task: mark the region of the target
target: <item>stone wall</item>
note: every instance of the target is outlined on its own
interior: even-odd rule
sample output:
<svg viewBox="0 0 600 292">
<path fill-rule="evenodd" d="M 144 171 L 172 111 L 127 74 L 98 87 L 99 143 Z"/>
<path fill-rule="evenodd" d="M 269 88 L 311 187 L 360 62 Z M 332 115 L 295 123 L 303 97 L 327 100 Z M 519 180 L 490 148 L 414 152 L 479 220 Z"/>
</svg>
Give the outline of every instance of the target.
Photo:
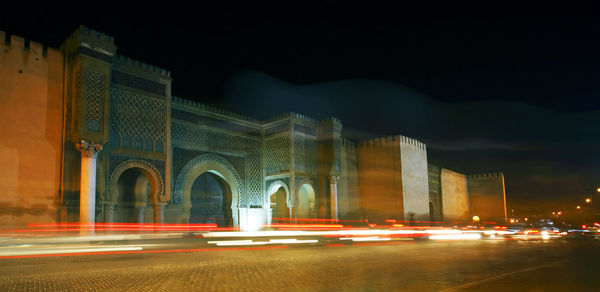
<svg viewBox="0 0 600 292">
<path fill-rule="evenodd" d="M 442 207 L 441 181 L 441 168 L 432 164 L 428 164 L 428 172 L 429 180 L 428 178 L 429 186 L 429 204 L 431 204 L 430 208 L 434 209 L 430 211 L 430 221 L 439 222 L 443 220 Z"/>
<path fill-rule="evenodd" d="M 427 156 L 425 144 L 410 138 L 402 136 L 398 136 L 400 147 L 402 174 L 402 189 L 404 212 L 405 220 L 429 220 L 429 209 L 428 200 L 429 194 Z"/>
<path fill-rule="evenodd" d="M 9 44 L 4 43 L 5 33 L 0 30 L 0 95 L 0 138 L 0 192 L 3 196 L 0 200 L 0 228 L 21 227 L 33 222 L 56 222 L 59 202 L 63 125 L 63 54 L 57 50 L 44 48 L 40 43 L 26 42 L 23 38 L 11 36 Z"/>
<path fill-rule="evenodd" d="M 468 179 L 468 186 L 470 205 L 470 211 L 473 216 L 478 215 L 481 221 L 492 221 L 501 224 L 505 222 L 506 218 L 506 209 L 505 186 L 503 173 L 492 173 L 488 174 L 469 175 Z"/>
<path fill-rule="evenodd" d="M 360 202 L 362 210 L 370 219 L 381 220 L 387 218 L 393 218 L 409 220 L 429 220 L 428 198 L 429 194 L 428 185 L 427 158 L 425 145 L 415 140 L 402 136 L 394 136 L 392 137 L 380 138 L 362 142 L 357 150 L 358 158 L 358 167 Z"/>
<path fill-rule="evenodd" d="M 338 213 L 340 219 L 357 219 L 361 216 L 359 209 L 358 182 L 358 163 L 355 143 L 344 139 L 342 144 L 340 174 L 338 185 Z"/>
<path fill-rule="evenodd" d="M 394 137 L 385 137 L 361 142 L 357 148 L 360 202 L 361 212 L 365 216 L 371 221 L 380 222 L 387 218 L 403 218 L 404 208 L 402 197 L 402 179 L 399 141 Z"/>
<path fill-rule="evenodd" d="M 444 221 L 448 224 L 456 224 L 463 223 L 470 220 L 469 215 L 470 215 L 469 208 L 469 197 L 467 191 L 467 178 L 465 175 L 446 169 L 441 169 L 441 188 L 442 196 Z"/>
</svg>

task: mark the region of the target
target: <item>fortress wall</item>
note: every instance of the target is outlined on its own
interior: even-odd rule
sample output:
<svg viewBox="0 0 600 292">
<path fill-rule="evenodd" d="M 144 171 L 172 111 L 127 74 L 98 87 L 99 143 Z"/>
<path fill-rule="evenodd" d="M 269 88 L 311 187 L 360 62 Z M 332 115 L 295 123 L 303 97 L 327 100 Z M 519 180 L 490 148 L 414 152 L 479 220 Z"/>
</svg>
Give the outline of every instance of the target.
<svg viewBox="0 0 600 292">
<path fill-rule="evenodd" d="M 398 139 L 395 137 L 387 137 L 363 141 L 357 148 L 360 203 L 361 210 L 368 219 L 372 221 L 379 222 L 386 218 L 403 218 L 404 210 L 402 195 L 402 180 L 400 146 Z"/>
<path fill-rule="evenodd" d="M 59 201 L 63 124 L 63 54 L 57 50 L 43 47 L 41 44 L 27 41 L 17 36 L 10 36 L 10 42 L 5 42 L 5 32 L 0 31 L 0 125 L 0 180 L 0 228 L 21 227 L 32 222 L 56 222 Z"/>
<path fill-rule="evenodd" d="M 444 221 L 447 223 L 453 224 L 470 220 L 469 215 L 470 215 L 469 208 L 469 196 L 467 192 L 467 178 L 465 175 L 446 169 L 441 169 L 441 178 L 442 200 Z"/>
<path fill-rule="evenodd" d="M 356 219 L 360 216 L 358 208 L 359 204 L 358 189 L 358 180 L 357 155 L 355 143 L 344 139 L 342 144 L 341 155 L 341 163 L 338 190 L 338 210 L 339 218 L 344 219 Z"/>
<path fill-rule="evenodd" d="M 442 221 L 443 216 L 442 211 L 441 181 L 441 171 L 440 167 L 436 166 L 432 164 L 428 164 L 428 169 L 429 191 L 429 201 L 433 207 L 433 214 L 430 213 L 430 218 L 433 221 Z"/>
<path fill-rule="evenodd" d="M 429 220 L 429 194 L 428 171 L 427 156 L 425 144 L 413 139 L 401 136 L 398 136 L 400 141 L 399 145 L 402 179 L 402 194 L 404 210 L 404 216 L 405 220 Z"/>
<path fill-rule="evenodd" d="M 506 218 L 506 209 L 505 186 L 504 177 L 503 173 L 492 173 L 488 174 L 469 175 L 468 179 L 468 186 L 470 205 L 470 211 L 473 216 L 478 215 L 481 221 L 493 221 L 501 224 L 505 222 Z"/>
</svg>

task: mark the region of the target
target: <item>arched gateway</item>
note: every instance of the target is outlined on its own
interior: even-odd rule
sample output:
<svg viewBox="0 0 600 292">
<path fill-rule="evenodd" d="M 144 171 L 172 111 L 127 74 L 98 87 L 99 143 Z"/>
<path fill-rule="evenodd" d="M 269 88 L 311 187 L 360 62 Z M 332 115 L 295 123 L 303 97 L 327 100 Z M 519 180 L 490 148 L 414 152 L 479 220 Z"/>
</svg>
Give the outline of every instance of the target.
<svg viewBox="0 0 600 292">
<path fill-rule="evenodd" d="M 267 188 L 267 205 L 271 213 L 270 217 L 267 221 L 271 223 L 276 223 L 280 221 L 287 222 L 291 217 L 292 210 L 293 204 L 291 194 L 288 186 L 285 182 L 281 180 L 277 180 L 269 184 Z"/>
<path fill-rule="evenodd" d="M 232 225 L 237 228 L 239 222 L 238 215 L 238 199 L 240 194 L 244 194 L 243 184 L 241 178 L 236 170 L 227 160 L 220 156 L 215 154 L 204 154 L 194 158 L 184 166 L 177 177 L 174 188 L 174 200 L 175 204 L 182 204 L 183 210 L 182 218 L 188 222 L 198 220 L 198 216 L 202 215 L 202 207 L 197 196 L 192 196 L 193 187 L 195 193 L 198 188 L 205 192 L 210 190 L 210 186 L 197 181 L 200 177 L 200 181 L 214 181 L 213 185 L 219 185 L 222 198 L 218 202 L 224 204 L 222 211 L 222 215 L 224 219 L 224 225 Z M 204 199 L 208 196 L 203 195 Z M 207 177 L 206 173 L 210 173 Z"/>
<path fill-rule="evenodd" d="M 163 223 L 164 219 L 163 209 L 168 199 L 164 194 L 164 181 L 158 170 L 151 164 L 145 161 L 136 159 L 130 159 L 119 164 L 112 172 L 109 179 L 108 194 L 105 203 L 105 222 L 113 222 L 117 221 L 124 222 L 132 222 L 143 223 L 145 220 L 144 215 L 148 204 L 152 206 L 154 210 L 154 223 Z M 118 211 L 115 215 L 115 209 Z"/>
<path fill-rule="evenodd" d="M 296 218 L 301 219 L 316 218 L 316 203 L 315 192 L 312 184 L 312 180 L 308 179 L 303 179 L 298 185 L 296 193 L 297 195 Z"/>
</svg>

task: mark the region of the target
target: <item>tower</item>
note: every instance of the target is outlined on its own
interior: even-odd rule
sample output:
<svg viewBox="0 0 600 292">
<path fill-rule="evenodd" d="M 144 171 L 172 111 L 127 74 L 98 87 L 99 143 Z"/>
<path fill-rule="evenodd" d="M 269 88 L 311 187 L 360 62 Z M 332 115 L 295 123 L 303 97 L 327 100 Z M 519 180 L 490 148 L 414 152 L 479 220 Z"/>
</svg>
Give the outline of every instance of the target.
<svg viewBox="0 0 600 292">
<path fill-rule="evenodd" d="M 62 204 L 61 217 L 65 220 L 75 220 L 75 212 L 79 209 L 79 222 L 83 224 L 94 223 L 96 214 L 96 173 L 98 168 L 102 169 L 104 164 L 96 164 L 98 154 L 108 139 L 109 133 L 108 124 L 110 76 L 112 65 L 117 48 L 112 37 L 85 27 L 81 25 L 61 46 L 64 55 L 65 65 L 65 106 L 64 121 L 65 125 L 64 154 L 63 162 L 64 168 L 63 173 L 80 173 L 80 176 L 74 175 L 67 175 L 63 177 Z"/>
</svg>

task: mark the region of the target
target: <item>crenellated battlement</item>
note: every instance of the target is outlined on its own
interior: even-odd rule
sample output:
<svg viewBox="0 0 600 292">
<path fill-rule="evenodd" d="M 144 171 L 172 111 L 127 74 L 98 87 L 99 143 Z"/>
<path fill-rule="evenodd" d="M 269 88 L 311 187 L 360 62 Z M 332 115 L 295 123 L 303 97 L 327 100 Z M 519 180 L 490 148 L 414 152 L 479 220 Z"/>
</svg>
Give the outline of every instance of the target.
<svg viewBox="0 0 600 292">
<path fill-rule="evenodd" d="M 61 46 L 61 50 L 74 54 L 79 52 L 84 49 L 99 53 L 110 57 L 111 59 L 116 53 L 117 47 L 115 46 L 113 37 L 82 25 L 80 25 L 63 43 Z"/>
<path fill-rule="evenodd" d="M 13 48 L 36 54 L 42 57 L 46 57 L 49 51 L 56 53 L 60 53 L 60 51 L 56 49 L 49 47 L 37 42 L 29 40 L 19 36 L 9 34 L 4 31 L 0 30 L 0 40 L 3 44 L 9 48 Z"/>
<path fill-rule="evenodd" d="M 374 146 L 387 145 L 393 142 L 399 141 L 401 143 L 409 144 L 421 149 L 426 149 L 426 144 L 423 143 L 415 139 L 400 135 L 395 135 L 397 136 L 392 136 L 380 137 L 362 141 L 359 142 L 359 146 Z"/>
<path fill-rule="evenodd" d="M 285 113 L 277 115 L 264 121 L 266 123 L 267 123 L 283 119 L 292 118 L 299 119 L 313 123 L 317 124 L 317 120 L 313 118 L 294 112 L 287 112 L 289 113 Z"/>
<path fill-rule="evenodd" d="M 282 113 L 284 114 L 280 114 L 267 119 L 268 120 L 264 120 L 263 123 L 268 123 L 284 119 L 291 118 L 291 113 Z"/>
<path fill-rule="evenodd" d="M 290 116 L 294 118 L 303 120 L 308 121 L 313 123 L 317 123 L 317 120 L 313 118 L 297 113 L 291 111 Z"/>
<path fill-rule="evenodd" d="M 334 117 L 330 117 L 328 118 L 322 119 L 317 122 L 320 124 L 326 124 L 331 123 L 336 127 L 340 128 L 342 127 L 342 123 L 340 119 Z"/>
<path fill-rule="evenodd" d="M 72 35 L 78 34 L 80 41 L 86 41 L 91 43 L 95 43 L 114 44 L 114 38 L 111 36 L 95 30 L 82 25 L 80 25 L 75 31 Z"/>
<path fill-rule="evenodd" d="M 163 75 L 163 76 L 170 77 L 171 75 L 170 71 L 151 65 L 131 58 L 120 55 L 116 55 L 118 56 L 115 59 L 115 63 L 131 67 L 135 69 L 141 70 Z"/>
<path fill-rule="evenodd" d="M 426 144 L 419 141 L 415 139 L 408 137 L 400 135 L 397 136 L 401 143 L 409 144 L 421 149 L 426 149 Z"/>
<path fill-rule="evenodd" d="M 474 174 L 466 176 L 469 178 L 479 179 L 480 178 L 496 178 L 501 177 L 504 175 L 503 172 L 494 172 L 490 173 Z"/>
<path fill-rule="evenodd" d="M 343 147 L 346 147 L 351 149 L 356 148 L 356 143 L 354 141 L 344 138 L 342 138 L 342 143 Z"/>
<path fill-rule="evenodd" d="M 387 137 L 379 137 L 366 140 L 362 141 L 359 142 L 359 146 L 378 146 L 387 144 L 396 140 L 394 136 L 389 136 Z"/>
<path fill-rule="evenodd" d="M 197 102 L 182 98 L 174 96 L 172 96 L 172 103 L 179 104 L 187 106 L 214 113 L 238 119 L 252 122 L 256 123 L 260 123 L 260 121 L 251 117 L 230 111 L 216 107 L 211 106 Z"/>
</svg>

